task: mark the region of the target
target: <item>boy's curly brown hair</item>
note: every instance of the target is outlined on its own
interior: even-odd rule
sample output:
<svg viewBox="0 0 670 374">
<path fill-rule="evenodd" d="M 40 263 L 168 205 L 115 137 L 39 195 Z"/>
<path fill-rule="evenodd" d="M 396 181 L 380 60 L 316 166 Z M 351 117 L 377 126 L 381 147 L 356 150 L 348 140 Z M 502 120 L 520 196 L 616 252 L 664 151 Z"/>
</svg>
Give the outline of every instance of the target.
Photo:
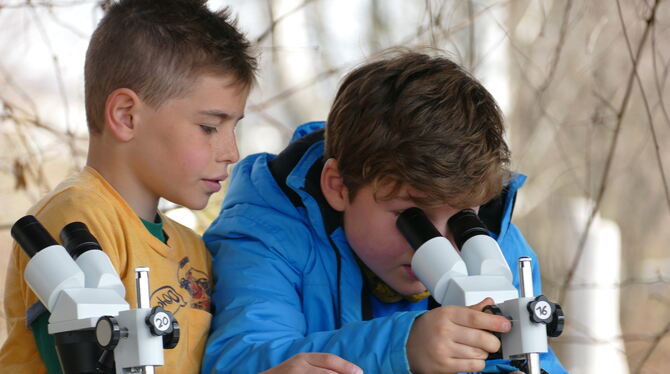
<svg viewBox="0 0 670 374">
<path fill-rule="evenodd" d="M 412 197 L 417 204 L 427 206 L 446 204 L 456 207 L 479 206 L 501 192 L 504 182 L 511 175 L 508 169 L 510 153 L 505 141 L 502 114 L 491 94 L 474 78 L 455 63 L 444 57 L 435 57 L 420 53 L 404 51 L 357 68 L 346 76 L 337 94 L 328 117 L 325 135 L 325 158 L 335 158 L 352 200 L 361 186 L 371 184 L 377 199 L 392 199 L 402 186 L 409 186 L 422 194 Z"/>
</svg>

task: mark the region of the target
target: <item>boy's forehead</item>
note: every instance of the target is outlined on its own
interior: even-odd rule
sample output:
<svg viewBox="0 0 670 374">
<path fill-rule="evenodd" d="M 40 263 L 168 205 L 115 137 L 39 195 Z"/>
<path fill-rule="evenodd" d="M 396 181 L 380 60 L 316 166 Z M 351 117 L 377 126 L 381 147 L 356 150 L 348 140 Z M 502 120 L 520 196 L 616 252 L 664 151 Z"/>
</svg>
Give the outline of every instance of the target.
<svg viewBox="0 0 670 374">
<path fill-rule="evenodd" d="M 186 99 L 192 102 L 196 107 L 196 114 L 203 116 L 216 117 L 222 119 L 235 118 L 239 120 L 244 116 L 244 109 L 248 95 L 249 95 L 250 87 L 241 83 L 233 77 L 229 75 L 218 75 L 206 74 L 198 77 L 186 95 Z"/>
<path fill-rule="evenodd" d="M 377 184 L 374 189 L 374 193 L 377 199 L 385 201 L 400 201 L 402 202 L 419 200 L 429 198 L 428 194 L 424 193 L 404 182 L 398 182 L 398 184 L 391 182 Z"/>
<path fill-rule="evenodd" d="M 373 192 L 376 200 L 384 202 L 395 203 L 403 203 L 401 204 L 411 203 L 423 209 L 432 209 L 432 208 L 448 206 L 454 208 L 458 208 L 458 206 L 429 194 L 418 189 L 405 182 L 401 182 L 397 187 L 392 183 L 388 183 L 377 185 Z M 470 206 L 460 206 L 461 209 L 470 208 Z"/>
</svg>

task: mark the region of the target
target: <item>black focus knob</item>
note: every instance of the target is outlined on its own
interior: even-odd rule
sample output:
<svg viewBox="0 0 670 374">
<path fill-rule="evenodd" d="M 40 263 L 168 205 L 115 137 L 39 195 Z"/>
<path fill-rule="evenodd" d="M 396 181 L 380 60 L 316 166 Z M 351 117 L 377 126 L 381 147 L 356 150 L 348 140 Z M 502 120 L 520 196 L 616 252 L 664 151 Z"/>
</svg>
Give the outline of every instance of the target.
<svg viewBox="0 0 670 374">
<path fill-rule="evenodd" d="M 178 323 L 176 319 L 173 319 L 172 324 L 172 332 L 168 334 L 162 336 L 163 342 L 163 349 L 171 349 L 175 348 L 179 341 L 180 335 L 180 328 Z"/>
<path fill-rule="evenodd" d="M 496 305 L 488 305 L 483 308 L 483 312 L 489 313 L 490 314 L 502 316 L 502 310 Z"/>
<path fill-rule="evenodd" d="M 548 337 L 557 337 L 561 335 L 563 331 L 564 327 L 564 321 L 565 317 L 561 307 L 559 304 L 554 304 L 555 308 L 554 317 L 552 321 L 546 325 L 547 333 Z"/>
<path fill-rule="evenodd" d="M 103 349 L 112 351 L 118 345 L 119 341 L 122 336 L 122 332 L 119 324 L 116 318 L 112 316 L 104 316 L 97 320 L 95 331 L 97 344 Z"/>
<path fill-rule="evenodd" d="M 483 312 L 499 316 L 503 316 L 502 310 L 496 305 L 488 305 L 483 308 Z M 503 358 L 502 349 L 502 344 L 498 350 L 498 352 L 490 353 L 486 360 L 494 360 Z M 500 340 L 502 340 L 502 334 L 498 332 L 490 332 Z M 511 318 L 507 317 L 511 322 Z"/>
<path fill-rule="evenodd" d="M 174 319 L 173 314 L 159 306 L 157 306 L 152 308 L 151 312 L 147 316 L 145 320 L 146 324 L 148 325 L 152 335 L 157 336 L 163 336 L 172 333 L 173 329 L 173 323 Z"/>
<path fill-rule="evenodd" d="M 528 303 L 527 307 L 529 312 L 531 321 L 537 323 L 541 323 L 548 324 L 552 322 L 555 308 L 554 304 L 549 301 L 544 295 L 540 295 L 534 299 L 534 301 Z"/>
</svg>

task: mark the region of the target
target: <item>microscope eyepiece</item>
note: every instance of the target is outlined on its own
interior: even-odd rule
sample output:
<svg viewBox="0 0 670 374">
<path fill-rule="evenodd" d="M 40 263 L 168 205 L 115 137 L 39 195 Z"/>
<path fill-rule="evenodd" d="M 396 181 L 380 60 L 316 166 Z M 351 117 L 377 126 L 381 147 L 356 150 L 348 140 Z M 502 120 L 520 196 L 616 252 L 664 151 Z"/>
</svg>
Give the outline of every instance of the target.
<svg viewBox="0 0 670 374">
<path fill-rule="evenodd" d="M 449 220 L 447 224 L 453 236 L 459 250 L 461 250 L 464 243 L 471 238 L 478 235 L 490 235 L 488 230 L 484 224 L 472 209 L 465 209 L 453 215 Z"/>
<path fill-rule="evenodd" d="M 27 215 L 15 222 L 11 229 L 11 235 L 22 248 L 27 255 L 31 258 L 39 251 L 50 246 L 59 244 L 55 240 L 38 220 L 33 215 Z"/>
<path fill-rule="evenodd" d="M 97 240 L 90 232 L 85 224 L 81 222 L 72 222 L 63 228 L 60 233 L 60 238 L 72 258 L 77 259 L 80 255 L 89 250 L 100 250 L 101 248 Z"/>
<path fill-rule="evenodd" d="M 416 250 L 429 240 L 436 237 L 442 236 L 425 214 L 421 209 L 414 207 L 406 210 L 401 213 L 396 221 L 396 225 L 405 238 L 414 250 Z"/>
</svg>

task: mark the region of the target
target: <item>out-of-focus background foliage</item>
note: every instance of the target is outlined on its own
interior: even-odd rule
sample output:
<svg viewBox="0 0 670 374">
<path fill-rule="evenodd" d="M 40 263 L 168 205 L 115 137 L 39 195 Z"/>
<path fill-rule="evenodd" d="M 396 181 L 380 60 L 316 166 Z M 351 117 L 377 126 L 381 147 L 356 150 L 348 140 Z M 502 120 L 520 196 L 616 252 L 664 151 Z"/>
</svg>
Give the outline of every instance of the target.
<svg viewBox="0 0 670 374">
<path fill-rule="evenodd" d="M 212 9 L 231 5 L 242 29 L 257 46 L 261 64 L 258 87 L 254 89 L 238 133 L 242 154 L 282 150 L 295 126 L 308 120 L 324 120 L 342 75 L 377 52 L 393 46 L 437 48 L 472 72 L 498 99 L 506 118 L 514 170 L 530 176 L 519 197 L 514 219 L 540 256 L 545 294 L 563 303 L 568 323 L 565 334 L 551 344 L 572 373 L 669 373 L 670 344 L 670 194 L 668 190 L 670 119 L 668 75 L 670 67 L 670 0 L 500 0 L 227 0 L 210 2 Z M 87 140 L 83 103 L 83 62 L 89 36 L 103 13 L 103 1 L 79 0 L 0 0 L 0 263 L 2 280 L 11 245 L 9 227 L 41 196 L 69 174 L 83 167 Z M 223 192 L 202 212 L 192 212 L 163 201 L 160 207 L 200 232 L 216 216 Z M 0 343 L 4 337 L 4 319 L 0 312 Z"/>
</svg>

